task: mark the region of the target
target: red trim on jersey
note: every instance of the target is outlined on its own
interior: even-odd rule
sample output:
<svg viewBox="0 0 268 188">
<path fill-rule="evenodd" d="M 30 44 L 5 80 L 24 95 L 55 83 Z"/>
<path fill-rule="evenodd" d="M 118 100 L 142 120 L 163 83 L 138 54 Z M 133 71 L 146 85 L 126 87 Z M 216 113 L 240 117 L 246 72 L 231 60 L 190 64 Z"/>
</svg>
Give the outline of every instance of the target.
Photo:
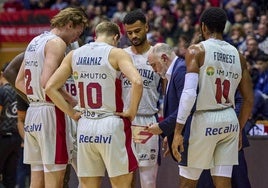
<svg viewBox="0 0 268 188">
<path fill-rule="evenodd" d="M 127 155 L 129 159 L 128 158 L 129 163 L 128 168 L 129 168 L 129 172 L 131 172 L 137 169 L 138 167 L 138 163 L 136 158 L 133 152 L 131 144 L 132 144 L 132 139 L 131 124 L 130 120 L 126 118 L 122 118 L 124 122 L 124 131 L 126 140 L 125 141 L 125 147 L 127 151 Z"/>
<path fill-rule="evenodd" d="M 68 162 L 68 156 L 66 140 L 66 127 L 65 116 L 63 112 L 56 107 L 55 106 L 56 118 L 56 143 L 55 160 L 55 164 L 67 164 Z"/>
<path fill-rule="evenodd" d="M 123 111 L 124 103 L 123 105 L 122 94 L 122 87 L 121 82 L 123 82 L 119 79 L 116 79 L 115 82 L 115 95 L 116 99 L 115 97 L 116 107 L 116 112 L 121 112 Z"/>
</svg>

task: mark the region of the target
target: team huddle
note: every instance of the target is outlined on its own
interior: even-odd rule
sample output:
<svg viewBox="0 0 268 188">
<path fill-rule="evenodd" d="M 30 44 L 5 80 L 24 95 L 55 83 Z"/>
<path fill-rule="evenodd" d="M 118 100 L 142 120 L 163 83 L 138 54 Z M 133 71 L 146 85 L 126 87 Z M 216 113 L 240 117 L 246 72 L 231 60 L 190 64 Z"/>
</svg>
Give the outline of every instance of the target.
<svg viewBox="0 0 268 188">
<path fill-rule="evenodd" d="M 51 21 L 52 30 L 41 34 L 32 40 L 25 51 L 14 85 L 30 101 L 24 124 L 24 163 L 31 164 L 31 187 L 63 187 L 63 180 L 67 164 L 72 163 L 79 179 L 79 187 L 87 187 L 100 188 L 102 179 L 107 171 L 112 187 L 117 188 L 126 188 L 135 187 L 135 172 L 139 170 L 141 188 L 155 188 L 160 158 L 160 141 L 167 142 L 167 148 L 175 161 L 179 162 L 180 187 L 196 187 L 199 178 L 204 169 L 210 169 L 216 187 L 231 187 L 232 167 L 238 164 L 238 155 L 241 131 L 251 112 L 253 97 L 250 77 L 246 68 L 245 60 L 234 47 L 222 40 L 222 34 L 227 17 L 221 8 L 211 8 L 205 11 L 201 17 L 201 31 L 204 41 L 191 45 L 187 51 L 184 59 L 177 56 L 169 45 L 161 43 L 152 46 L 145 36 L 149 28 L 143 13 L 137 9 L 126 14 L 123 23 L 131 46 L 123 49 L 117 48 L 120 37 L 120 29 L 117 24 L 107 21 L 99 23 L 95 29 L 96 40 L 72 50 L 66 54 L 66 47 L 76 41 L 87 26 L 87 18 L 81 9 L 67 8 L 60 11 Z M 236 103 L 235 94 L 239 90 L 244 101 L 238 117 L 234 110 Z M 160 123 L 157 116 L 160 96 L 164 96 L 164 120 Z M 211 20 L 211 15 L 216 20 Z"/>
</svg>

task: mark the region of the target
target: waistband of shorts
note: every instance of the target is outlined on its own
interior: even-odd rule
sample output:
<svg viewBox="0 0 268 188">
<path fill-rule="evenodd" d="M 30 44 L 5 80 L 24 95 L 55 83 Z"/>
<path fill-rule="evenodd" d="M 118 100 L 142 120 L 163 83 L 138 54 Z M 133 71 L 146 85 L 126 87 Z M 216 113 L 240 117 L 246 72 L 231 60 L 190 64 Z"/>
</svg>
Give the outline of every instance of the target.
<svg viewBox="0 0 268 188">
<path fill-rule="evenodd" d="M 89 110 L 83 110 L 82 113 L 81 117 L 83 117 L 89 119 L 99 119 L 104 118 L 110 116 L 114 116 L 114 113 L 112 112 L 100 112 Z"/>
<path fill-rule="evenodd" d="M 195 112 L 213 112 L 222 111 L 233 108 L 233 106 L 229 106 L 225 107 L 216 109 L 212 109 L 202 110 L 198 110 Z"/>
<path fill-rule="evenodd" d="M 50 102 L 44 101 L 36 101 L 34 102 L 30 102 L 29 106 L 31 107 L 42 106 L 55 106 L 55 104 Z"/>
<path fill-rule="evenodd" d="M 149 117 L 156 116 L 156 114 L 137 114 L 136 117 L 138 116 L 139 117 Z"/>
</svg>

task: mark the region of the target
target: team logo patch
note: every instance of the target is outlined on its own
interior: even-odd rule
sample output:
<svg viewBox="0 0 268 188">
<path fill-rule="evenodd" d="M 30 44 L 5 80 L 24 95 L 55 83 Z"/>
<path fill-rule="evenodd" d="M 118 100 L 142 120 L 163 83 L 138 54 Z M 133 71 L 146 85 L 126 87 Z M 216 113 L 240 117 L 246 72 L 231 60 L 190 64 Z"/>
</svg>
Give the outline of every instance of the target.
<svg viewBox="0 0 268 188">
<path fill-rule="evenodd" d="M 210 67 L 212 66 L 208 67 L 207 66 L 206 72 L 208 76 L 210 76 L 214 75 L 215 70 L 214 67 Z"/>
<path fill-rule="evenodd" d="M 78 78 L 78 74 L 75 70 L 75 72 L 73 72 L 73 77 L 76 81 Z"/>
</svg>

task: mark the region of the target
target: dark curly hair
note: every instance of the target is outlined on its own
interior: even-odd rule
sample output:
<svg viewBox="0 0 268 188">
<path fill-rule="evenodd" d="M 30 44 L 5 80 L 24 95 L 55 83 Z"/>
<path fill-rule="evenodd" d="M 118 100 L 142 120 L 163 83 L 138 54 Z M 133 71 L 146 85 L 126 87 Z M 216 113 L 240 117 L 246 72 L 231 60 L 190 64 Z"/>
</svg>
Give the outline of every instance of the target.
<svg viewBox="0 0 268 188">
<path fill-rule="evenodd" d="M 136 21 L 140 21 L 145 24 L 146 22 L 146 18 L 142 11 L 139 9 L 135 9 L 137 10 L 134 10 L 128 13 L 127 14 L 124 18 L 123 20 L 123 24 L 127 24 L 127 25 L 135 23 Z"/>
<path fill-rule="evenodd" d="M 227 16 L 224 10 L 220 8 L 216 7 L 212 7 L 207 9 L 202 13 L 202 14 L 200 18 L 200 23 L 204 23 L 206 25 L 210 32 L 212 32 L 223 33 L 227 19 Z"/>
</svg>

